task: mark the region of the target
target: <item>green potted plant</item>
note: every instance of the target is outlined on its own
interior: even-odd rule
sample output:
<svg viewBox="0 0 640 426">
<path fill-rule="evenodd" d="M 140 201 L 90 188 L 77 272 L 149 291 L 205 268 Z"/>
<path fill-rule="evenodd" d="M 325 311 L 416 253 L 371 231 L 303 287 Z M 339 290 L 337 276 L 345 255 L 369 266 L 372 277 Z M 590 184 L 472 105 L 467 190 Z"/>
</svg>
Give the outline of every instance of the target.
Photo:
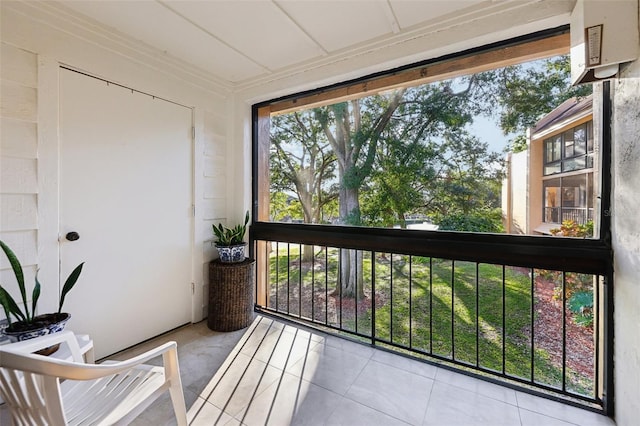
<svg viewBox="0 0 640 426">
<path fill-rule="evenodd" d="M 219 253 L 220 261 L 224 263 L 235 263 L 244 261 L 245 257 L 245 250 L 246 242 L 244 242 L 244 237 L 246 232 L 246 228 L 249 221 L 249 211 L 246 211 L 244 224 L 239 224 L 231 228 L 226 228 L 220 223 L 217 227 L 213 224 L 213 231 L 217 239 L 214 243 Z"/>
<path fill-rule="evenodd" d="M 24 310 L 20 308 L 13 297 L 0 284 L 0 304 L 4 310 L 8 326 L 1 331 L 13 341 L 20 341 L 63 330 L 71 315 L 62 311 L 62 309 L 66 296 L 76 283 L 81 273 L 84 262 L 77 266 L 65 281 L 59 299 L 58 311 L 54 313 L 48 313 L 36 315 L 38 301 L 40 296 L 41 286 L 36 273 L 35 282 L 31 297 L 31 310 L 28 303 L 23 271 L 17 256 L 4 242 L 0 240 L 0 245 L 10 264 L 19 288 Z"/>
</svg>

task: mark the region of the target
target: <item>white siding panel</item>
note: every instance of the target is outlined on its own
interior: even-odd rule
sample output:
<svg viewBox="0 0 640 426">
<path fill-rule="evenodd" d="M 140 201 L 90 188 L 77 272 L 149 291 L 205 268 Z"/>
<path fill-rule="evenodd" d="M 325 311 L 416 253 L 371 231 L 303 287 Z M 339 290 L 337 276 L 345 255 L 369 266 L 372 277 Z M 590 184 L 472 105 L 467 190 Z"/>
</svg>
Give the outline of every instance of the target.
<svg viewBox="0 0 640 426">
<path fill-rule="evenodd" d="M 37 55 L 3 43 L 0 46 L 0 79 L 0 165 L 0 237 L 16 254 L 23 269 L 28 296 L 33 288 L 38 260 L 37 237 L 37 173 L 36 169 L 37 145 L 37 90 Z M 0 282 L 22 307 L 18 286 L 10 266 L 3 253 L 0 257 Z M 0 318 L 5 318 L 2 311 Z"/>
<path fill-rule="evenodd" d="M 4 242 L 11 248 L 18 258 L 23 267 L 37 264 L 37 234 L 35 230 L 30 231 L 10 232 L 4 232 L 0 233 L 0 239 Z M 0 269 L 4 270 L 11 267 L 4 254 L 0 258 Z"/>
<path fill-rule="evenodd" d="M 0 119 L 0 140 L 1 146 L 0 151 L 2 155 L 8 157 L 29 158 L 33 159 L 37 157 L 37 128 L 36 123 L 6 118 Z"/>
<path fill-rule="evenodd" d="M 33 88 L 37 88 L 37 56 L 30 52 L 2 43 L 0 46 L 0 56 L 2 59 L 0 66 L 0 77 L 4 80 L 12 81 L 21 85 Z"/>
<path fill-rule="evenodd" d="M 10 82 L 2 80 L 0 91 L 0 116 L 5 117 L 9 117 L 34 122 L 37 120 L 37 92 L 35 88 L 26 87 Z"/>
<path fill-rule="evenodd" d="M 0 160 L 0 192 L 6 194 L 33 194 L 37 193 L 37 161 L 34 159 L 26 159 L 7 157 L 2 157 Z"/>
<path fill-rule="evenodd" d="M 20 294 L 19 288 L 12 270 L 10 267 L 7 269 L 2 269 L 0 272 L 0 281 L 2 285 L 14 299 L 24 312 L 24 308 Z M 35 280 L 35 275 L 37 269 L 35 265 L 23 267 L 24 279 L 27 292 L 28 304 L 30 311 L 31 309 L 31 296 Z M 5 318 L 4 311 L 0 309 L 0 319 Z"/>
<path fill-rule="evenodd" d="M 4 231 L 8 231 L 29 230 L 37 228 L 37 196 L 34 194 L 0 194 L 0 204 L 2 208 L 0 211 L 0 228 Z"/>
</svg>

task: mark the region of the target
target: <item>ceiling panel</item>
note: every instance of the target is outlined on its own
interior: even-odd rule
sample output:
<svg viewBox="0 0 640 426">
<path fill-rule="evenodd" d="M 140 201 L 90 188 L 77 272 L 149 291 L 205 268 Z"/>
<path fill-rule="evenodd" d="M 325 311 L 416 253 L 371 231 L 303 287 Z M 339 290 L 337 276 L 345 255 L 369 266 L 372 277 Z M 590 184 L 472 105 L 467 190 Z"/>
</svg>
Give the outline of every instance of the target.
<svg viewBox="0 0 640 426">
<path fill-rule="evenodd" d="M 277 4 L 303 28 L 316 41 L 328 52 L 333 52 L 374 38 L 393 33 L 392 23 L 385 13 L 383 8 L 387 6 L 381 1 L 344 0 L 340 1 L 329 0 L 312 2 L 295 0 L 276 0 Z"/>
<path fill-rule="evenodd" d="M 240 1 L 219 0 L 210 2 L 194 1 L 171 1 L 167 3 L 171 8 L 224 41 L 230 46 L 267 68 L 274 70 L 307 60 L 323 54 L 322 49 L 315 43 L 284 13 L 271 1 L 258 0 Z"/>
<path fill-rule="evenodd" d="M 116 30 L 126 44 L 126 36 L 158 49 L 157 55 L 171 57 L 197 68 L 217 79 L 231 84 L 249 81 L 253 78 L 269 78 L 274 74 L 313 65 L 324 64 L 385 45 L 394 46 L 445 27 L 460 24 L 472 24 L 475 20 L 510 9 L 521 7 L 523 17 L 533 8 L 540 8 L 541 0 L 124 0 L 65 0 L 28 3 L 52 9 L 60 8 L 61 16 L 78 18 L 73 23 L 81 22 L 83 15 L 90 17 L 88 29 L 95 30 L 97 23 L 104 25 L 106 37 Z M 129 46 L 135 50 L 135 42 Z"/>
<path fill-rule="evenodd" d="M 417 1 L 395 0 L 388 0 L 401 28 L 404 29 L 419 24 L 427 22 L 436 23 L 444 16 L 471 6 L 483 3 L 491 4 L 491 2 L 480 0 L 439 0 Z"/>
<path fill-rule="evenodd" d="M 236 52 L 214 37 L 180 17 L 159 3 L 151 1 L 63 1 L 65 6 L 94 19 L 133 38 L 152 46 L 174 57 L 182 60 L 230 81 L 236 81 L 257 76 L 267 71 L 248 58 Z"/>
</svg>

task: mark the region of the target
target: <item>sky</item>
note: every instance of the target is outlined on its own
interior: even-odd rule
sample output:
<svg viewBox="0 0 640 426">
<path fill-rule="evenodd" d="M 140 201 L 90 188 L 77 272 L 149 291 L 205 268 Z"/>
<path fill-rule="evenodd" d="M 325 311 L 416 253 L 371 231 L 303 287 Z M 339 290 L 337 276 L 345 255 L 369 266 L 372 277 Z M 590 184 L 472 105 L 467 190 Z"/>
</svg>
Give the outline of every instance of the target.
<svg viewBox="0 0 640 426">
<path fill-rule="evenodd" d="M 469 130 L 482 141 L 488 143 L 490 150 L 499 153 L 503 152 L 513 135 L 503 135 L 502 131 L 496 123 L 497 118 L 493 118 L 481 116 L 475 116 L 473 124 L 469 126 Z"/>
</svg>

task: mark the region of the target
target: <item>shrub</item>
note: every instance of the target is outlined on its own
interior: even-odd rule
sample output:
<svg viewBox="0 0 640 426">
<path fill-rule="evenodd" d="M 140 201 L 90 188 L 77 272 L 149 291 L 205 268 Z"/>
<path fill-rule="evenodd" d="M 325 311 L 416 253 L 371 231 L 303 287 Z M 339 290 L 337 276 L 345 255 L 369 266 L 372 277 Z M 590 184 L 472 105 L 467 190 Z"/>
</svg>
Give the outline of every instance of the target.
<svg viewBox="0 0 640 426">
<path fill-rule="evenodd" d="M 502 224 L 502 217 L 500 210 L 488 210 L 483 212 L 465 214 L 463 213 L 458 213 L 445 216 L 438 222 L 439 230 L 465 231 L 470 232 L 479 232 L 502 233 L 504 230 Z"/>
</svg>

